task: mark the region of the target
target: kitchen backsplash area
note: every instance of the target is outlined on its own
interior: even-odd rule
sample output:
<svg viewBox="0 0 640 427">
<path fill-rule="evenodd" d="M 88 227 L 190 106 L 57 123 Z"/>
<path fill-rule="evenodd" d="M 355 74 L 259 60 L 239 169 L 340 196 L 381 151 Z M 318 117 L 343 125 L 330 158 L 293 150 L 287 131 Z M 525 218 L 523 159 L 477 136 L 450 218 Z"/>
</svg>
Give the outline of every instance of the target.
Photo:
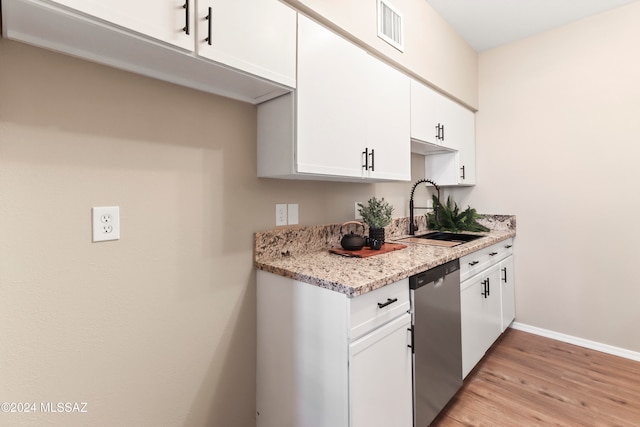
<svg viewBox="0 0 640 427">
<path fill-rule="evenodd" d="M 328 249 L 334 247 L 340 247 L 340 242 L 342 235 L 340 229 L 342 224 L 330 224 L 326 225 L 277 228 L 255 234 L 255 249 L 254 257 L 255 261 L 285 257 Z M 492 230 L 504 231 L 515 230 L 516 224 L 516 217 L 511 215 L 482 215 L 477 221 Z M 393 218 L 391 224 L 385 227 L 386 240 L 391 240 L 406 236 L 409 228 L 409 217 Z M 425 215 L 421 215 L 415 219 L 418 226 L 416 234 L 423 234 L 427 231 Z M 344 226 L 343 233 L 347 234 L 352 230 L 356 233 L 362 233 L 362 228 L 354 229 L 353 225 Z M 365 235 L 369 234 L 366 228 Z"/>
</svg>

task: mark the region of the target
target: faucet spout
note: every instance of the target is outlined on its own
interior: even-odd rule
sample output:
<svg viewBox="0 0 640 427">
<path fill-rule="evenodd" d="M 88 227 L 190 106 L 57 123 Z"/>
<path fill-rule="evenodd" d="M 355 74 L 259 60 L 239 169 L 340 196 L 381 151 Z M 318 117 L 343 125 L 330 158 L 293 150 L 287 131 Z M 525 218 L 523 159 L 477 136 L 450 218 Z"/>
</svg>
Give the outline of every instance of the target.
<svg viewBox="0 0 640 427">
<path fill-rule="evenodd" d="M 440 187 L 433 181 L 429 179 L 421 179 L 416 182 L 411 189 L 409 205 L 410 214 L 409 219 L 409 235 L 415 235 L 416 227 L 414 220 L 414 209 L 427 209 L 420 207 L 418 208 L 414 207 L 414 194 L 415 190 L 419 184 L 423 183 L 427 183 L 432 185 L 436 188 L 438 200 L 440 200 Z M 436 213 L 437 216 L 437 210 Z"/>
</svg>

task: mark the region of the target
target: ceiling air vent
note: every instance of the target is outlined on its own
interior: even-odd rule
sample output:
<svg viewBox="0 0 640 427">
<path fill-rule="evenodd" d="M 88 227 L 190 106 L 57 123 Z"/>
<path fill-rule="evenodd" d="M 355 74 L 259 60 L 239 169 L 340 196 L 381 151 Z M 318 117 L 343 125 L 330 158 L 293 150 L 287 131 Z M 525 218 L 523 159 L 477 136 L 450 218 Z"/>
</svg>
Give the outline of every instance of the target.
<svg viewBox="0 0 640 427">
<path fill-rule="evenodd" d="M 378 13 L 378 37 L 379 37 L 400 51 L 404 51 L 403 40 L 402 15 L 389 2 L 382 0 L 378 0 L 377 15 Z"/>
</svg>

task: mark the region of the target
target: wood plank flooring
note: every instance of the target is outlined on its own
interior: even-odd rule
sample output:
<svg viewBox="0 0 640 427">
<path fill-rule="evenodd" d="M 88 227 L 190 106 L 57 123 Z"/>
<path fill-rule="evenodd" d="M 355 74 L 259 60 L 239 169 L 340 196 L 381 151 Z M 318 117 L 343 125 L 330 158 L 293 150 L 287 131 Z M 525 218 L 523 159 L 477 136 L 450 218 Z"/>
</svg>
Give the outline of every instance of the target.
<svg viewBox="0 0 640 427">
<path fill-rule="evenodd" d="M 535 426 L 640 427 L 640 363 L 520 331 L 509 329 L 467 378 L 462 388 L 431 425 L 437 427 L 483 426 L 490 427 L 522 427 Z"/>
</svg>

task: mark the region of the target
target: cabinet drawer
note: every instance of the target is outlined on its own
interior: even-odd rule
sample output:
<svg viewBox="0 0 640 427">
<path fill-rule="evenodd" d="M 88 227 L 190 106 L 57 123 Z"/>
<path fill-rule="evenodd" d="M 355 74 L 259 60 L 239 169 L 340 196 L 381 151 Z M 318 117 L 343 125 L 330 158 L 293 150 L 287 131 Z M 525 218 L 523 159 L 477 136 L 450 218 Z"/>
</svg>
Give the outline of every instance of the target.
<svg viewBox="0 0 640 427">
<path fill-rule="evenodd" d="M 511 238 L 495 244 L 489 247 L 489 251 L 488 254 L 490 258 L 490 265 L 498 262 L 504 259 L 513 254 L 513 239 Z"/>
<path fill-rule="evenodd" d="M 460 258 L 460 268 L 461 282 L 477 274 L 483 270 L 507 257 L 513 253 L 513 239 L 511 238 L 472 253 Z"/>
<path fill-rule="evenodd" d="M 513 238 L 510 238 L 506 240 L 501 242 L 493 246 L 497 246 L 500 254 L 499 259 L 500 260 L 504 259 L 513 254 Z"/>
<path fill-rule="evenodd" d="M 357 297 L 350 300 L 350 339 L 353 340 L 409 311 L 410 310 L 409 293 L 409 282 L 407 278 Z"/>
<path fill-rule="evenodd" d="M 486 269 L 489 264 L 491 256 L 489 256 L 490 250 L 493 246 L 484 248 L 460 258 L 460 279 L 463 281 Z"/>
</svg>

